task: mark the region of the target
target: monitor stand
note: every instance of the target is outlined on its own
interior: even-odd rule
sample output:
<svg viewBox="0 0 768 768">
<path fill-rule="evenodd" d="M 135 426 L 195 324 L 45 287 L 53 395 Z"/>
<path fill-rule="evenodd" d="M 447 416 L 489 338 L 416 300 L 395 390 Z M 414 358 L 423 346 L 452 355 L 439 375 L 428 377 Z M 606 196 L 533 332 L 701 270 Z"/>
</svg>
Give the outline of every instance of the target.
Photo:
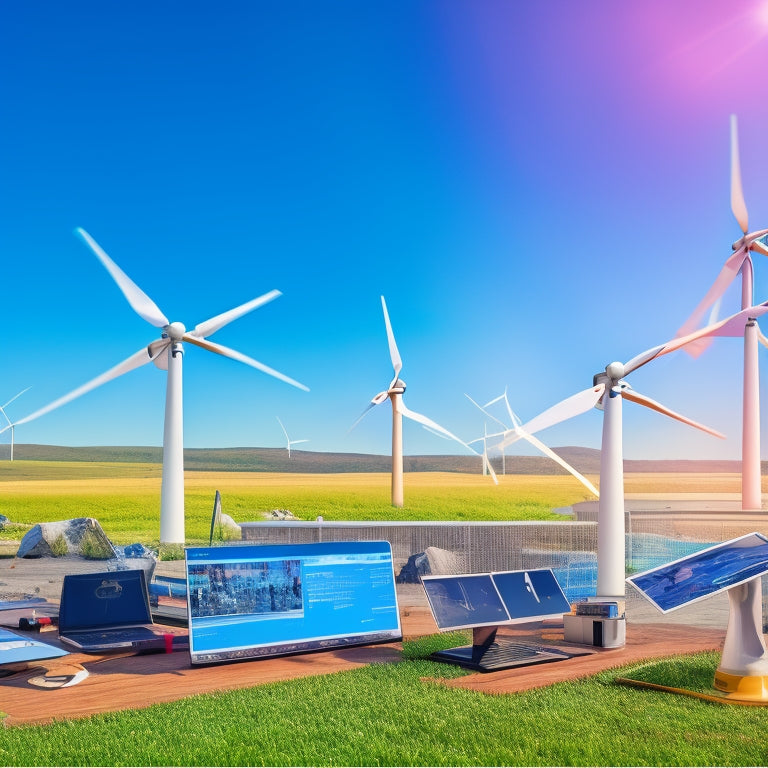
<svg viewBox="0 0 768 768">
<path fill-rule="evenodd" d="M 516 667 L 533 665 L 567 659 L 572 655 L 556 649 L 522 643 L 512 638 L 504 638 L 496 641 L 498 626 L 473 627 L 473 645 L 458 647 L 435 652 L 431 657 L 435 660 L 454 664 L 481 672 L 488 672 Z"/>
<path fill-rule="evenodd" d="M 762 631 L 762 600 L 761 577 L 758 577 L 728 590 L 729 602 L 729 620 L 720 663 L 715 674 L 714 687 L 725 693 L 727 698 L 736 700 L 768 702 L 768 655 Z"/>
</svg>

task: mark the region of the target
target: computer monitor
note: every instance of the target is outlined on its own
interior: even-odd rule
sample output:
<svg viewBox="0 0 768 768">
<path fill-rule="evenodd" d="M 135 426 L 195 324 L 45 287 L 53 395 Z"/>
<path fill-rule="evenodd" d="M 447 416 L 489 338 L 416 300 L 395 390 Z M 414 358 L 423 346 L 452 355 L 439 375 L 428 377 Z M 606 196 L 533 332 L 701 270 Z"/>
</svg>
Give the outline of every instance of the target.
<svg viewBox="0 0 768 768">
<path fill-rule="evenodd" d="M 191 548 L 186 550 L 190 654 L 193 665 L 260 658 L 347 646 L 397 641 L 402 638 L 391 549 L 389 542 L 328 542 L 301 544 L 250 545 Z"/>
<path fill-rule="evenodd" d="M 573 655 L 558 649 L 523 643 L 507 638 L 497 639 L 496 633 L 498 626 L 537 621 L 557 617 L 570 612 L 570 606 L 551 568 L 477 574 L 424 576 L 422 581 L 435 622 L 440 630 L 471 628 L 473 632 L 473 645 L 443 650 L 433 654 L 433 658 L 481 671 L 489 671 L 565 659 Z"/>
<path fill-rule="evenodd" d="M 629 582 L 661 612 L 666 613 L 736 586 L 768 572 L 768 537 L 756 532 L 705 549 L 667 564 L 627 578 Z"/>
</svg>

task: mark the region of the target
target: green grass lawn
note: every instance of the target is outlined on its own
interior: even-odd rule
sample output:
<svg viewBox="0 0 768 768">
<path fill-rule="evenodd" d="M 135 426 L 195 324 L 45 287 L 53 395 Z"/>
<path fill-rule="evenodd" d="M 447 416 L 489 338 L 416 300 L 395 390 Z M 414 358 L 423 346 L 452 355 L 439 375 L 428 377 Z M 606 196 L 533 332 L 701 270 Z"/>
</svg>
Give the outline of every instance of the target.
<svg viewBox="0 0 768 768">
<path fill-rule="evenodd" d="M 767 765 L 766 709 L 720 705 L 668 694 L 616 685 L 613 680 L 617 673 L 632 673 L 628 669 L 606 672 L 587 680 L 561 684 L 525 693 L 495 696 L 444 687 L 437 680 L 462 674 L 457 668 L 419 659 L 415 653 L 407 661 L 219 694 L 208 694 L 148 708 L 40 727 L 17 727 L 0 730 L 0 763 L 4 765 L 344 765 L 447 765 L 599 766 L 650 765 Z M 717 654 L 700 654 L 692 659 L 711 679 L 717 662 Z"/>
<path fill-rule="evenodd" d="M 588 679 L 524 693 L 493 696 L 443 686 L 438 680 L 464 674 L 460 669 L 424 659 L 432 650 L 465 641 L 454 635 L 429 638 L 406 644 L 402 662 L 217 694 L 200 695 L 171 703 L 44 726 L 0 728 L 0 765 L 321 765 L 652 765 L 768 765 L 766 709 L 730 706 L 614 684 L 615 676 L 632 676 L 671 686 L 682 680 L 707 688 L 713 677 L 719 654 L 703 654 L 605 672 Z M 117 544 L 157 539 L 159 507 L 159 475 L 156 465 L 120 465 L 118 472 L 105 465 L 58 467 L 16 467 L 14 477 L 0 471 L 0 511 L 15 521 L 29 523 L 83 516 L 95 516 Z M 292 476 L 189 473 L 187 480 L 187 531 L 190 539 L 207 540 L 214 490 L 221 489 L 225 511 L 241 522 L 256 510 L 280 507 L 311 519 L 321 513 L 328 519 L 392 519 L 387 476 L 316 478 Z M 406 519 L 550 519 L 552 508 L 583 499 L 583 493 L 566 478 L 504 479 L 498 489 L 471 476 L 406 475 Z"/>
</svg>

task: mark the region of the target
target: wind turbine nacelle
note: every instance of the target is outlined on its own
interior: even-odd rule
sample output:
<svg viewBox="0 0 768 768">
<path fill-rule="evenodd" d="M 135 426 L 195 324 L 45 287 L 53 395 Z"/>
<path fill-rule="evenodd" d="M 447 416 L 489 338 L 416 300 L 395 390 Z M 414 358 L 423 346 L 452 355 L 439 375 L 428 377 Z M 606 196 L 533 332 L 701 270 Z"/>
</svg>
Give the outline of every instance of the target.
<svg viewBox="0 0 768 768">
<path fill-rule="evenodd" d="M 179 322 L 174 322 L 164 327 L 164 332 L 167 337 L 175 341 L 181 341 L 186 331 L 185 326 Z"/>
<path fill-rule="evenodd" d="M 392 385 L 389 390 L 387 394 L 403 394 L 406 389 L 406 385 L 403 380 L 398 378 Z"/>
</svg>

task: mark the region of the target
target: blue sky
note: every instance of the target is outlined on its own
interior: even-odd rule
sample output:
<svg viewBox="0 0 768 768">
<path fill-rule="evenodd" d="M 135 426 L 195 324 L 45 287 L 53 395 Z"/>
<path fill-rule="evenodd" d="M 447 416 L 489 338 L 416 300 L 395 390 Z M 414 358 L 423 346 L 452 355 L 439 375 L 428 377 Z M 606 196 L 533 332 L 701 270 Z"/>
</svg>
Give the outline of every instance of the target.
<svg viewBox="0 0 768 768">
<path fill-rule="evenodd" d="M 307 450 L 388 453 L 391 409 L 382 404 L 348 435 L 347 430 L 373 396 L 389 384 L 391 369 L 379 297 L 384 294 L 404 364 L 405 402 L 468 441 L 482 434 L 484 418 L 463 395 L 487 402 L 508 387 L 510 403 L 524 421 L 590 383 L 595 372 L 672 337 L 712 282 L 740 233 L 729 207 L 729 114 L 739 116 L 742 171 L 752 230 L 768 226 L 768 92 L 768 23 L 759 2 L 702 3 L 691 0 L 598 0 L 367 2 L 68 2 L 7 3 L 0 12 L 0 173 L 3 320 L 0 403 L 31 387 L 7 408 L 12 419 L 21 418 L 106 370 L 158 336 L 128 305 L 102 266 L 72 231 L 83 226 L 171 319 L 193 325 L 276 287 L 284 296 L 221 330 L 213 338 L 306 383 L 309 394 L 204 350 L 187 347 L 184 366 L 185 443 L 188 447 L 279 446 L 285 442 L 276 416 Z M 721 339 L 698 361 L 678 352 L 643 368 L 628 380 L 637 390 L 729 435 L 720 441 L 628 403 L 624 410 L 625 455 L 630 458 L 739 458 L 741 342 Z M 76 445 L 160 445 L 166 376 L 150 364 L 16 430 L 16 441 Z M 599 446 L 601 417 L 596 410 L 538 435 L 547 444 Z M 405 425 L 405 453 L 462 452 L 414 423 Z M 756 262 L 756 300 L 768 299 L 768 263 Z M 727 295 L 724 313 L 739 309 L 736 290 Z"/>
</svg>

